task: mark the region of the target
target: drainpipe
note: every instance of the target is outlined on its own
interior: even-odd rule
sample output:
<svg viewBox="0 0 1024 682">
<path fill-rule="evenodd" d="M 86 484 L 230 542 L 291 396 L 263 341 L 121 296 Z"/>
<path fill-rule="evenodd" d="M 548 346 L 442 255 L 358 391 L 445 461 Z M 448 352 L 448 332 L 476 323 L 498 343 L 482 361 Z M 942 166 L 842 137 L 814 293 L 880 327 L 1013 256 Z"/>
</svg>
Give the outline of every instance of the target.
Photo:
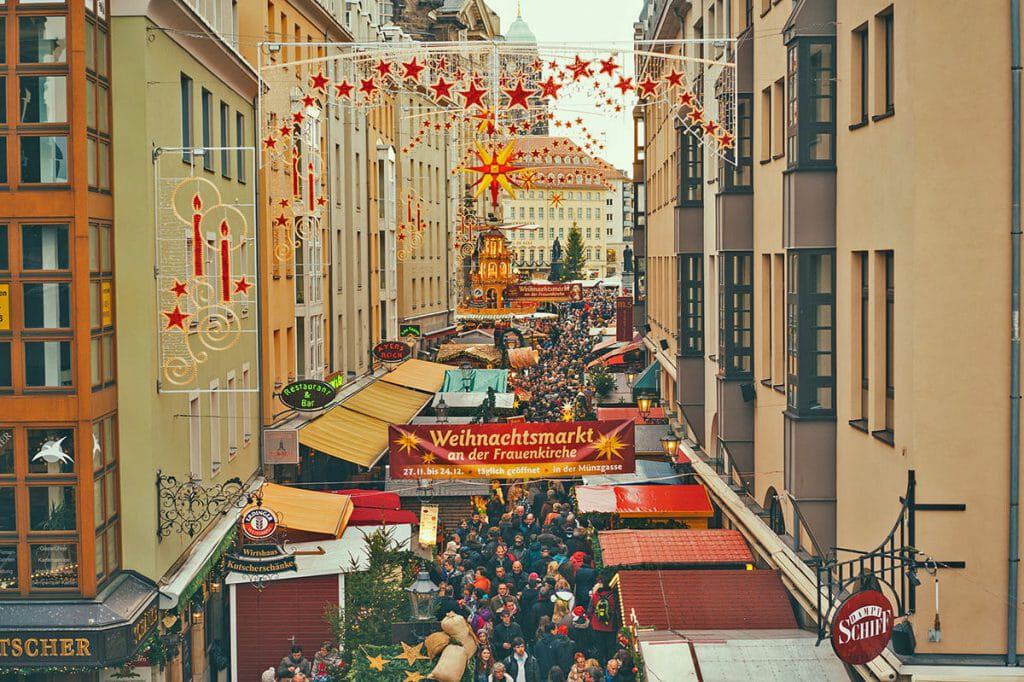
<svg viewBox="0 0 1024 682">
<path fill-rule="evenodd" d="M 1011 236 L 1012 258 L 1011 307 L 1010 464 L 1008 579 L 1007 646 L 1006 666 L 1017 666 L 1018 662 L 1016 648 L 1017 642 L 1018 575 L 1020 556 L 1019 518 L 1020 508 L 1020 381 L 1021 359 L 1020 355 L 1021 267 L 1021 148 L 1021 89 L 1020 0 L 1010 0 L 1011 48 L 1011 168 Z"/>
</svg>

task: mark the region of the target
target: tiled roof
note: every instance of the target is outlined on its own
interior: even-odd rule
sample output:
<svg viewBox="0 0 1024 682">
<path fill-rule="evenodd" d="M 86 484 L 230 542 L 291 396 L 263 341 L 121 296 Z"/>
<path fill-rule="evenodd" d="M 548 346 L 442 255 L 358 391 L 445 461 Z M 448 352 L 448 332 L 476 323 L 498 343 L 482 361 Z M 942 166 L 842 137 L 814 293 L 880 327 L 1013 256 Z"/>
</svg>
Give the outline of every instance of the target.
<svg viewBox="0 0 1024 682">
<path fill-rule="evenodd" d="M 648 530 L 625 530 L 603 531 L 598 534 L 604 565 L 611 566 L 664 565 L 732 565 L 753 563 L 753 556 L 741 533 L 735 530 L 715 529 L 706 530 L 694 529 L 652 529 Z"/>
<path fill-rule="evenodd" d="M 619 590 L 624 622 L 628 622 L 631 613 L 635 613 L 639 625 L 663 629 L 690 630 L 713 629 L 725 630 L 748 629 L 780 629 L 797 627 L 791 604 L 778 572 L 767 570 L 696 570 L 619 571 Z"/>
</svg>

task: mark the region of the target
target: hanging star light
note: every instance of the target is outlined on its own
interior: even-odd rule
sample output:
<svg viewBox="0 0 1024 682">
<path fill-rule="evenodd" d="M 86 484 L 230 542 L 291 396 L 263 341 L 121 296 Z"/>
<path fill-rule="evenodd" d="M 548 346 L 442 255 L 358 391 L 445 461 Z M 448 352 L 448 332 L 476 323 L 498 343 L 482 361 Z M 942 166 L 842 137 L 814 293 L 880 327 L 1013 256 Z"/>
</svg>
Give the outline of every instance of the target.
<svg viewBox="0 0 1024 682">
<path fill-rule="evenodd" d="M 515 196 L 515 189 L 520 186 L 514 176 L 528 172 L 530 168 L 514 165 L 511 161 L 516 150 L 514 141 L 510 141 L 499 151 L 489 150 L 477 141 L 475 145 L 475 153 L 481 163 L 476 166 L 464 166 L 460 168 L 463 172 L 480 174 L 480 178 L 473 184 L 476 188 L 475 197 L 479 197 L 485 190 L 489 191 L 492 205 L 496 210 L 500 192 L 504 189 L 514 200 Z"/>
</svg>

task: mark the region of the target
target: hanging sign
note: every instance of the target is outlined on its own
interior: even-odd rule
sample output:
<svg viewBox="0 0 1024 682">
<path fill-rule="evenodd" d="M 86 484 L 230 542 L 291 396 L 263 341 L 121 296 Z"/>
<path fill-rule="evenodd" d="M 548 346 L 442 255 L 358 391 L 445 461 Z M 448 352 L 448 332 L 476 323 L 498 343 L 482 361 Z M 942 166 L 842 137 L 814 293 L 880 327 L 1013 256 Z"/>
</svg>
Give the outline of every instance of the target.
<svg viewBox="0 0 1024 682">
<path fill-rule="evenodd" d="M 233 572 L 253 575 L 275 573 L 290 571 L 298 571 L 295 556 L 287 553 L 278 545 L 272 544 L 251 544 L 241 546 L 238 551 L 225 556 L 225 565 L 226 569 Z"/>
<path fill-rule="evenodd" d="M 255 540 L 264 540 L 272 536 L 276 530 L 278 523 L 277 515 L 271 510 L 265 507 L 259 506 L 250 508 L 244 512 L 241 518 L 241 528 L 243 533 L 249 538 Z"/>
<path fill-rule="evenodd" d="M 421 507 L 419 525 L 419 544 L 424 547 L 436 546 L 439 514 L 439 505 L 422 504 Z"/>
<path fill-rule="evenodd" d="M 264 465 L 288 464 L 299 464 L 299 453 L 298 430 L 294 429 L 264 429 L 263 436 L 263 461 Z"/>
<path fill-rule="evenodd" d="M 324 381 L 314 380 L 303 380 L 290 383 L 281 390 L 280 399 L 287 406 L 300 411 L 312 411 L 322 409 L 328 405 L 334 398 L 336 394 L 334 387 Z"/>
<path fill-rule="evenodd" d="M 10 318 L 10 309 L 9 284 L 0 284 L 0 331 L 10 331 L 11 327 Z"/>
<path fill-rule="evenodd" d="M 635 423 L 631 420 L 579 422 L 393 425 L 389 427 L 389 447 L 392 479 L 573 477 L 630 473 L 635 472 Z"/>
<path fill-rule="evenodd" d="M 381 341 L 374 346 L 372 352 L 374 357 L 379 361 L 387 363 L 395 363 L 400 362 L 408 358 L 411 354 L 411 347 L 406 343 L 402 341 Z"/>
<path fill-rule="evenodd" d="M 417 324 L 403 324 L 400 329 L 399 336 L 406 338 L 410 337 L 414 339 L 420 338 L 422 334 L 421 325 Z"/>
<path fill-rule="evenodd" d="M 325 381 L 337 391 L 343 386 L 345 380 L 345 376 L 344 372 L 339 370 L 325 377 Z"/>
<path fill-rule="evenodd" d="M 831 631 L 832 646 L 839 659 L 848 664 L 859 665 L 872 661 L 885 649 L 891 639 L 893 626 L 893 612 L 889 600 L 879 590 L 863 590 L 852 595 L 839 606 L 832 620 Z"/>
</svg>

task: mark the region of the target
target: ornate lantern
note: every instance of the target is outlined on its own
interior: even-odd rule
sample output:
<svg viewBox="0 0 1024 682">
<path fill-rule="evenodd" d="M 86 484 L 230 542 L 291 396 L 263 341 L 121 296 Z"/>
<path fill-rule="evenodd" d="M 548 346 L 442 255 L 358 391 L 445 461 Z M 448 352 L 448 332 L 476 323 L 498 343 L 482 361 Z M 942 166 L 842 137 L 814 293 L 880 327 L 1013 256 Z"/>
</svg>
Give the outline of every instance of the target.
<svg viewBox="0 0 1024 682">
<path fill-rule="evenodd" d="M 433 619 L 440 587 L 432 582 L 427 572 L 421 570 L 412 584 L 405 589 L 410 594 L 411 615 L 413 621 L 425 621 Z"/>
</svg>

